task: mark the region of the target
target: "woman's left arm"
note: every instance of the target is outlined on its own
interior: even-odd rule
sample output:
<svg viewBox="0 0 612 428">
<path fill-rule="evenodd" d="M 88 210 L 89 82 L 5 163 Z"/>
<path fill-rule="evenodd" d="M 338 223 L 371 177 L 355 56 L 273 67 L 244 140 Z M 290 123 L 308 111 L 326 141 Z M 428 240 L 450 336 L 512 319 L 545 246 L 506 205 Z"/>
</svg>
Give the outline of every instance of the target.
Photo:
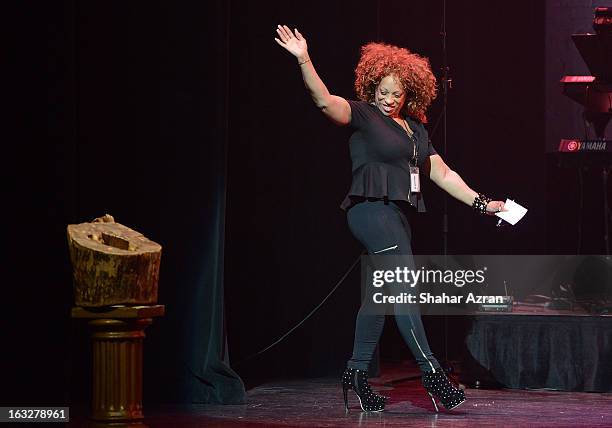
<svg viewBox="0 0 612 428">
<path fill-rule="evenodd" d="M 450 168 L 437 153 L 428 157 L 428 164 L 426 170 L 429 169 L 429 176 L 432 181 L 449 194 L 460 201 L 472 207 L 475 200 L 478 196 L 478 193 L 469 187 L 457 173 Z M 503 201 L 489 201 L 486 207 L 487 214 L 493 215 L 497 212 L 505 210 Z"/>
</svg>

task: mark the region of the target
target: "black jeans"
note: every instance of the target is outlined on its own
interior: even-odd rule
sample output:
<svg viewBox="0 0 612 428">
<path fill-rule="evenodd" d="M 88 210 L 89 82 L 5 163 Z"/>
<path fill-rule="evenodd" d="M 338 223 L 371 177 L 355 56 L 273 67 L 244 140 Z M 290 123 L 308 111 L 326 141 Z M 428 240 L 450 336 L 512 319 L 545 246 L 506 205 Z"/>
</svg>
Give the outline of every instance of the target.
<svg viewBox="0 0 612 428">
<path fill-rule="evenodd" d="M 347 214 L 348 224 L 352 233 L 364 246 L 370 255 L 393 255 L 399 258 L 405 266 L 413 266 L 414 262 L 411 248 L 411 229 L 407 218 L 403 211 L 393 202 L 373 201 L 366 200 L 352 207 Z M 426 372 L 435 372 L 440 368 L 440 364 L 432 354 L 425 333 L 418 304 L 406 304 L 396 303 L 394 307 L 394 314 L 400 333 L 412 352 L 421 371 Z M 376 313 L 368 306 L 374 304 L 371 299 L 365 298 L 357 316 L 353 353 L 347 365 L 350 368 L 367 370 L 374 351 L 384 327 L 385 315 Z"/>
</svg>

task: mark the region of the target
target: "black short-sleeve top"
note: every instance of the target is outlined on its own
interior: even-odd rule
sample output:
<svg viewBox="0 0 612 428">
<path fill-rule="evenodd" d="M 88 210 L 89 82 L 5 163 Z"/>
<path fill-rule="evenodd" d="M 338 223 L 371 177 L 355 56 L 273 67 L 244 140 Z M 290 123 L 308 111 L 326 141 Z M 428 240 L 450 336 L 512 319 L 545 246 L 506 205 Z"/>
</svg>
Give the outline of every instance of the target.
<svg viewBox="0 0 612 428">
<path fill-rule="evenodd" d="M 421 171 L 428 157 L 437 153 L 429 141 L 428 134 L 423 124 L 408 117 L 406 119 L 410 127 L 414 132 L 411 138 L 397 121 L 385 115 L 375 106 L 366 102 L 348 100 L 351 110 L 351 119 L 350 126 L 353 131 L 349 141 L 352 164 L 352 182 L 349 192 L 340 207 L 346 210 L 359 201 L 368 198 L 408 202 L 419 212 L 425 212 L 425 205 L 421 193 L 410 192 L 410 166 L 418 166 Z M 416 144 L 417 157 L 414 158 Z"/>
</svg>

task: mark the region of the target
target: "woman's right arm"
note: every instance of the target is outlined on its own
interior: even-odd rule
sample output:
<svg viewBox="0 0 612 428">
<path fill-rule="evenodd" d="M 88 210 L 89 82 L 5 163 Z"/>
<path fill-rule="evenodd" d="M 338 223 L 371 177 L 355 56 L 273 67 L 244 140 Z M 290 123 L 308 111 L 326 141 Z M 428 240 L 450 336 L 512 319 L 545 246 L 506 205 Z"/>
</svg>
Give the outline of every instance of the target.
<svg viewBox="0 0 612 428">
<path fill-rule="evenodd" d="M 279 38 L 275 38 L 276 42 L 296 57 L 300 68 L 305 85 L 311 96 L 315 104 L 330 120 L 339 125 L 348 125 L 351 120 L 351 109 L 349 104 L 344 98 L 330 94 L 327 88 L 318 75 L 308 54 L 306 39 L 302 35 L 296 28 L 294 33 L 286 26 L 279 25 L 276 30 Z"/>
</svg>

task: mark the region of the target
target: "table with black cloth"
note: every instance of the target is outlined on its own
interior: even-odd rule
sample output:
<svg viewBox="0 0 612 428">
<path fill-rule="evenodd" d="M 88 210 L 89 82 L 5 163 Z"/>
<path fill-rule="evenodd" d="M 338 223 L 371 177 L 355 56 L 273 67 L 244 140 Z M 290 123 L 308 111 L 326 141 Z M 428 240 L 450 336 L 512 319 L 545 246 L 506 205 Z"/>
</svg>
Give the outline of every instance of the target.
<svg viewBox="0 0 612 428">
<path fill-rule="evenodd" d="M 518 307 L 511 313 L 478 313 L 471 316 L 471 324 L 466 339 L 467 356 L 464 360 L 466 377 L 484 386 L 492 381 L 503 387 L 527 389 L 546 389 L 572 391 L 612 392 L 612 315 L 593 315 L 568 311 L 554 311 L 541 308 Z"/>
</svg>

